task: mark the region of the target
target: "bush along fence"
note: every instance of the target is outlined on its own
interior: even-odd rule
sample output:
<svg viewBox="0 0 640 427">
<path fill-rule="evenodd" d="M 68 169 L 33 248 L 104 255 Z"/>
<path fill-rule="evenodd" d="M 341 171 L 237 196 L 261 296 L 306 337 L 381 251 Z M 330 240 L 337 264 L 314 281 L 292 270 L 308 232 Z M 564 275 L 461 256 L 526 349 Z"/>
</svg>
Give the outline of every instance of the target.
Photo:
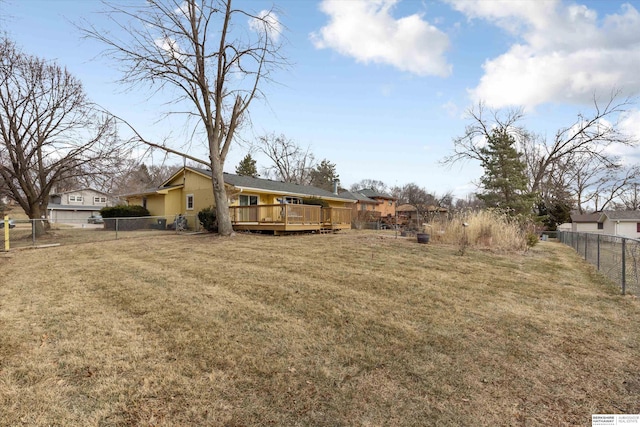
<svg viewBox="0 0 640 427">
<path fill-rule="evenodd" d="M 176 228 L 178 218 L 160 217 L 156 216 L 103 218 L 98 220 L 91 218 L 77 218 L 57 219 L 56 221 L 19 219 L 3 222 L 0 230 L 4 243 L 0 247 L 0 251 L 27 247 L 52 246 L 67 244 L 72 244 L 96 242 L 154 235 L 162 235 L 168 232 L 198 232 L 204 230 L 196 215 L 187 215 L 180 218 L 180 226 Z M 5 223 L 10 226 L 4 227 Z"/>
<path fill-rule="evenodd" d="M 560 242 L 572 247 L 588 262 L 595 266 L 599 272 L 607 277 L 620 286 L 622 294 L 630 294 L 640 296 L 640 240 L 616 236 L 593 233 L 571 232 L 560 232 L 558 238 Z"/>
</svg>

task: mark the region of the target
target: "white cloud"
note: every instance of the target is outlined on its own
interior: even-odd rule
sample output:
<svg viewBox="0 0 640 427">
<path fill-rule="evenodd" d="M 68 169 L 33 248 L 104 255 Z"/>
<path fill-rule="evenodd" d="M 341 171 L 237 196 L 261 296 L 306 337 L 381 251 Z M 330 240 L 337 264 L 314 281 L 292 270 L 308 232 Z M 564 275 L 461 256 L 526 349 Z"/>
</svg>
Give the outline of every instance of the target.
<svg viewBox="0 0 640 427">
<path fill-rule="evenodd" d="M 624 4 L 618 13 L 599 18 L 596 12 L 583 5 L 562 3 L 558 0 L 546 1 L 511 1 L 501 0 L 474 2 L 463 0 L 447 0 L 451 5 L 470 19 L 477 18 L 486 19 L 520 39 L 520 43 L 514 44 L 506 53 L 486 61 L 483 65 L 484 73 L 477 87 L 470 91 L 474 100 L 484 100 L 489 106 L 498 107 L 513 105 L 521 105 L 532 108 L 545 102 L 562 102 L 579 103 L 592 102 L 594 94 L 608 94 L 616 88 L 628 94 L 640 91 L 640 75 L 637 71 L 640 67 L 640 14 L 632 5 Z"/>
<path fill-rule="evenodd" d="M 392 10 L 399 0 L 323 0 L 319 8 L 330 17 L 329 23 L 310 36 L 315 47 L 319 49 L 328 48 L 335 50 L 343 55 L 352 57 L 365 64 L 374 63 L 390 65 L 400 70 L 423 76 L 427 75 L 448 76 L 451 72 L 451 65 L 447 63 L 444 53 L 449 47 L 448 36 L 430 24 L 419 15 L 415 14 L 396 19 L 392 15 Z"/>
<path fill-rule="evenodd" d="M 167 53 L 171 57 L 180 60 L 184 59 L 183 55 L 180 50 L 179 46 L 176 40 L 168 37 L 163 37 L 154 40 L 155 45 L 160 49 Z"/>
<path fill-rule="evenodd" d="M 249 20 L 249 27 L 254 31 L 261 34 L 266 32 L 274 43 L 278 41 L 282 33 L 282 26 L 277 15 L 273 11 L 267 10 L 263 10 L 258 13 L 257 17 Z"/>
<path fill-rule="evenodd" d="M 450 100 L 444 104 L 441 105 L 441 108 L 446 112 L 449 117 L 458 117 L 460 112 L 458 107 L 455 102 L 454 102 Z"/>
</svg>

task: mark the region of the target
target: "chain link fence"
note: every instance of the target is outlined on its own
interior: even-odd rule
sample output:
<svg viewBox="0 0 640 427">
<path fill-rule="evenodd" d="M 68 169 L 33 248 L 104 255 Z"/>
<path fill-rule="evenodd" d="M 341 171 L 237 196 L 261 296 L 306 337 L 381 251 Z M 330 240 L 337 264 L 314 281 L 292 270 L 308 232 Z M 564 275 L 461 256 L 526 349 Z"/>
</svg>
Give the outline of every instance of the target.
<svg viewBox="0 0 640 427">
<path fill-rule="evenodd" d="M 130 218 L 115 218 L 59 219 L 55 222 L 44 220 L 15 219 L 7 222 L 3 221 L 0 228 L 0 235 L 3 242 L 0 246 L 0 251 L 6 251 L 17 248 L 51 246 L 85 243 L 158 235 L 165 235 L 169 233 L 181 233 L 198 232 L 203 230 L 196 215 L 185 215 L 180 218 L 176 217 L 171 218 L 154 216 Z"/>
<path fill-rule="evenodd" d="M 559 232 L 558 238 L 560 242 L 572 247 L 588 262 L 595 266 L 598 271 L 620 286 L 622 295 L 628 293 L 640 297 L 640 240 L 616 236 L 593 233 L 567 232 Z"/>
</svg>

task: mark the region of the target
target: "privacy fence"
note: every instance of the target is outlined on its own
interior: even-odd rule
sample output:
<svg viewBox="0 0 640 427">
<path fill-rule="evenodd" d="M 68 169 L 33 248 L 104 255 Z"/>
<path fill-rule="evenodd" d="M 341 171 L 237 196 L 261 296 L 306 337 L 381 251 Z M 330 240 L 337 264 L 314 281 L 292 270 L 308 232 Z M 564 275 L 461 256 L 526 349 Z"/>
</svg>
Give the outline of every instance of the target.
<svg viewBox="0 0 640 427">
<path fill-rule="evenodd" d="M 181 219 L 174 217 L 143 217 L 129 218 L 81 219 L 59 219 L 55 222 L 40 220 L 13 220 L 1 223 L 0 234 L 3 242 L 0 246 L 0 251 L 29 247 L 35 247 L 96 242 L 154 235 L 164 235 L 168 233 L 178 233 L 202 231 L 202 227 L 198 220 L 196 215 L 186 215 Z"/>
<path fill-rule="evenodd" d="M 620 286 L 622 295 L 627 293 L 640 296 L 640 240 L 594 233 L 560 232 L 558 236 L 559 241 L 574 248 L 588 262 L 594 265 L 604 275 Z"/>
</svg>

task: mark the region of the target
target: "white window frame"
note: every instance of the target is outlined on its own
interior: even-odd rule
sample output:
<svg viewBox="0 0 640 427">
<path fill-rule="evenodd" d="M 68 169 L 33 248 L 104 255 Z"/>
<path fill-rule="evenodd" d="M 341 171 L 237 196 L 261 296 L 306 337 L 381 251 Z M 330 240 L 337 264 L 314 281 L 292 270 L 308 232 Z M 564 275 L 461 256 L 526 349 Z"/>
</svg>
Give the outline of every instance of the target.
<svg viewBox="0 0 640 427">
<path fill-rule="evenodd" d="M 194 194 L 187 194 L 186 197 L 186 210 L 194 210 L 195 202 L 194 198 Z"/>
<path fill-rule="evenodd" d="M 239 206 L 252 206 L 259 205 L 260 199 L 258 195 L 250 194 L 243 194 L 239 196 L 238 202 Z M 245 200 L 250 204 L 244 205 L 243 205 L 241 200 L 244 198 L 246 198 Z M 250 202 L 255 201 L 254 205 Z"/>
<path fill-rule="evenodd" d="M 96 204 L 106 203 L 106 197 L 102 196 L 94 196 L 93 199 L 93 203 Z"/>
<path fill-rule="evenodd" d="M 83 201 L 83 196 L 79 195 L 69 195 L 69 202 L 80 203 L 84 202 Z"/>
</svg>

